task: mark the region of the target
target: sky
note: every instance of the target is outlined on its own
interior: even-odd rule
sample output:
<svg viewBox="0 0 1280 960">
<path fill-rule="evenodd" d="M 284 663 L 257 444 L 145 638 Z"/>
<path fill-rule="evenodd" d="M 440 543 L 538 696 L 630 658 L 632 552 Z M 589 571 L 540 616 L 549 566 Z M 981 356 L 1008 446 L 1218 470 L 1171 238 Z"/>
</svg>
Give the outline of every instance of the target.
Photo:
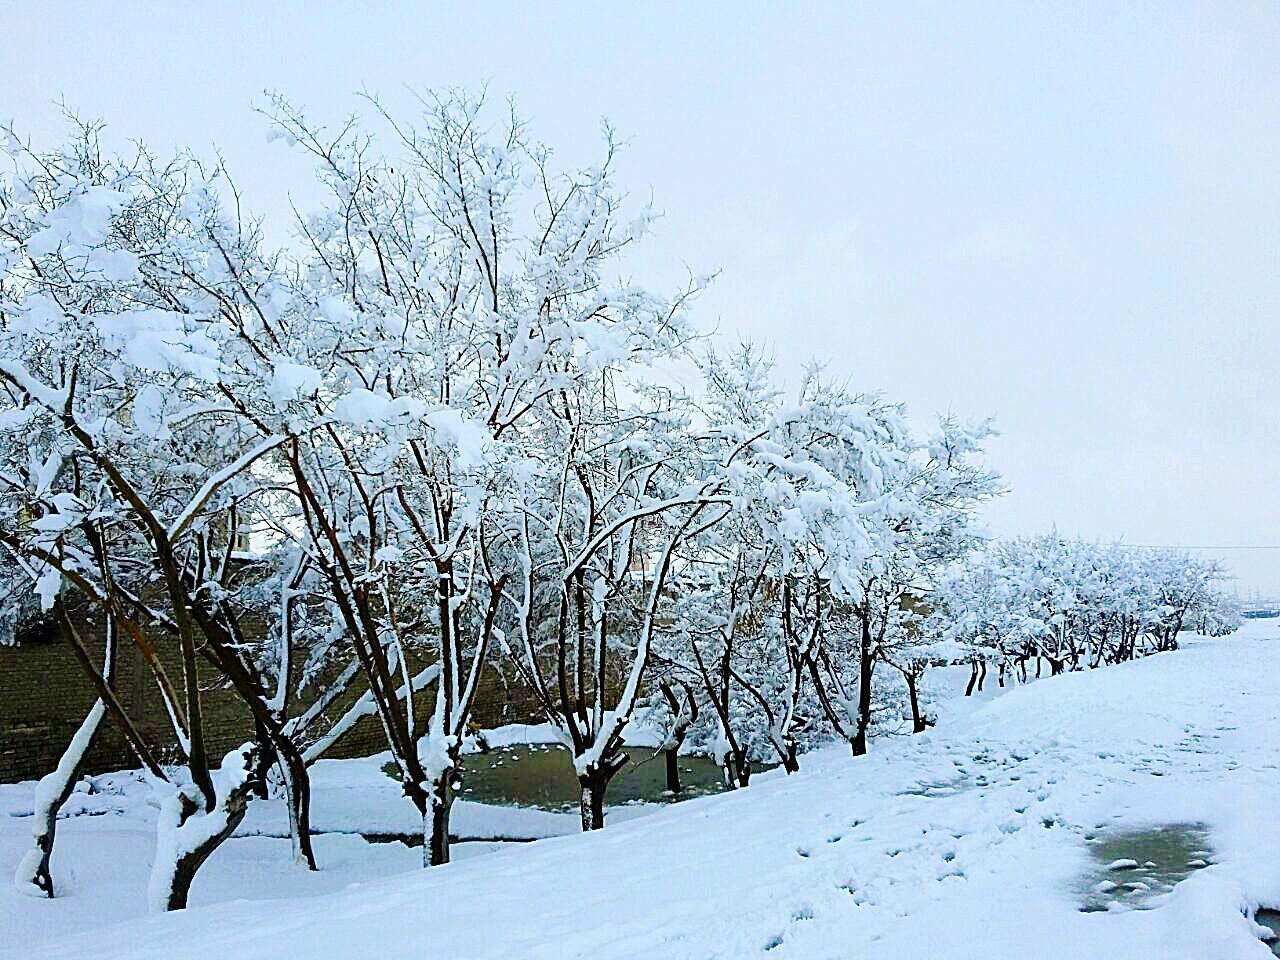
<svg viewBox="0 0 1280 960">
<path fill-rule="evenodd" d="M 1245 591 L 1280 592 L 1280 3 L 1266 2 L 993 4 L 514 3 L 64 2 L 49 0 L 0 8 L 0 114 L 39 143 L 54 144 L 64 132 L 55 101 L 108 122 L 108 142 L 142 139 L 155 150 L 221 151 L 249 205 L 282 225 L 291 199 L 306 209 L 308 167 L 296 150 L 266 140 L 267 123 L 252 110 L 274 88 L 326 123 L 360 111 L 363 88 L 410 115 L 413 89 L 457 87 L 515 101 L 532 132 L 571 166 L 598 160 L 602 117 L 627 141 L 618 180 L 638 202 L 651 198 L 663 217 L 631 263 L 633 279 L 663 290 L 687 273 L 720 272 L 693 312 L 704 328 L 768 345 L 789 384 L 814 357 L 852 384 L 905 402 L 921 426 L 936 412 L 995 418 L 1001 433 L 989 453 L 1010 491 L 986 511 L 994 534 L 1045 532 L 1222 552 Z"/>
</svg>

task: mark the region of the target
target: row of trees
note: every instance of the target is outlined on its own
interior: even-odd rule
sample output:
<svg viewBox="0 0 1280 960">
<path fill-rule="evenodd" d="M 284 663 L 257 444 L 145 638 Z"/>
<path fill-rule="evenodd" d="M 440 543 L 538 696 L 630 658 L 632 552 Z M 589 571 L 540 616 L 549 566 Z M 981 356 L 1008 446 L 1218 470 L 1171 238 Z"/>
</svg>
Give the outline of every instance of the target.
<svg viewBox="0 0 1280 960">
<path fill-rule="evenodd" d="M 746 785 L 752 760 L 777 762 L 789 770 L 797 769 L 797 750 L 844 736 L 857 756 L 865 751 L 868 729 L 924 731 L 931 723 L 920 682 L 931 667 L 969 666 L 966 696 L 982 688 L 990 668 L 1000 686 L 1042 675 L 1097 667 L 1176 648 L 1178 633 L 1187 627 L 1206 634 L 1230 633 L 1240 623 L 1235 604 L 1222 589 L 1225 576 L 1219 564 L 1176 551 L 1044 537 L 951 545 L 962 553 L 941 553 L 914 568 L 914 576 L 869 581 L 851 596 L 881 600 L 870 606 L 825 593 L 819 613 L 803 618 L 815 632 L 811 645 L 791 639 L 785 604 L 744 605 L 736 618 L 709 607 L 698 587 L 728 596 L 752 596 L 720 572 L 696 582 L 679 581 L 681 611 L 694 610 L 665 641 L 656 659 L 663 679 L 653 705 L 672 733 L 664 745 L 671 770 L 675 751 L 687 742 L 718 757 L 737 785 Z M 764 578 L 755 588 L 759 597 L 798 589 L 788 577 Z M 736 552 L 748 541 L 736 538 L 729 547 Z"/>
<path fill-rule="evenodd" d="M 448 862 L 450 810 L 484 671 L 501 670 L 530 692 L 574 759 L 584 830 L 602 827 L 607 784 L 626 761 L 623 729 L 641 713 L 670 720 L 669 757 L 687 740 L 713 751 L 733 786 L 747 785 L 753 758 L 795 769 L 804 746 L 835 734 L 860 755 L 883 703 L 876 676 L 901 677 L 918 730 L 925 725 L 917 694 L 931 591 L 976 543 L 971 520 L 998 483 L 978 461 L 990 427 L 944 419 L 928 438 L 911 434 L 900 406 L 833 382 L 815 367 L 785 396 L 758 350 L 709 351 L 685 316 L 703 281 L 662 297 L 624 278 L 625 253 L 648 232 L 649 211 L 630 212 L 612 183 L 613 139 L 596 167 L 561 170 L 513 117 L 491 124 L 480 102 L 453 96 L 428 100 L 413 126 L 368 103 L 393 148 L 386 154 L 355 120 L 329 132 L 277 97 L 266 108 L 275 135 L 310 155 L 327 200 L 298 218 L 293 243 L 271 246 L 223 167 L 193 157 L 107 156 L 95 125 L 82 124 L 64 149 L 40 152 L 5 130 L 12 168 L 0 185 L 0 541 L 17 576 L 56 620 L 99 696 L 60 763 L 38 786 L 35 845 L 18 869 L 18 884 L 51 896 L 56 813 L 74 786 L 97 728 L 109 719 L 127 739 L 162 800 L 150 898 L 155 909 L 182 908 L 197 868 L 236 829 L 252 800 L 276 790 L 286 799 L 296 859 L 314 869 L 308 820 L 308 766 L 363 717 L 376 716 L 407 797 L 422 815 L 426 864 Z M 116 694 L 113 672 L 123 646 L 136 647 L 164 703 L 177 754 L 156 753 Z M 220 761 L 209 755 L 202 693 L 213 685 L 233 692 L 255 734 Z M 84 630 L 85 612 L 103 627 L 101 652 Z"/>
<path fill-rule="evenodd" d="M 1187 626 L 1208 634 L 1228 633 L 1238 627 L 1239 615 L 1233 600 L 1222 589 L 1226 576 L 1220 564 L 1178 550 L 1129 547 L 1121 544 L 1101 544 L 1050 536 L 996 542 L 945 571 L 930 597 L 936 606 L 922 634 L 938 646 L 922 648 L 972 663 L 976 677 L 990 664 L 997 666 L 1001 679 L 1012 670 L 1025 680 L 1029 661 L 1035 660 L 1038 676 L 1042 659 L 1054 673 L 1128 661 L 1147 653 L 1177 649 L 1178 633 Z"/>
<path fill-rule="evenodd" d="M 156 908 L 183 907 L 194 872 L 274 781 L 287 797 L 297 858 L 314 867 L 308 827 L 307 765 L 361 716 L 376 714 L 407 796 L 423 816 L 427 863 L 448 861 L 449 813 L 481 674 L 497 663 L 518 676 L 569 747 L 582 789 L 583 828 L 602 826 L 606 785 L 624 762 L 623 731 L 665 664 L 685 650 L 701 662 L 729 743 L 736 737 L 727 703 L 746 688 L 768 717 L 772 740 L 793 769 L 805 676 L 818 682 L 833 723 L 865 750 L 866 714 L 849 698 L 849 651 L 875 633 L 924 569 L 962 549 L 971 509 L 993 490 L 991 477 L 969 463 L 987 429 L 947 422 L 924 444 L 909 435 L 898 407 L 809 373 L 789 404 L 770 386 L 767 365 L 750 348 L 722 358 L 704 350 L 684 315 L 701 282 L 665 298 L 620 279 L 620 256 L 647 232 L 647 210 L 628 217 L 611 180 L 612 142 L 595 168 L 561 171 L 515 120 L 482 127 L 480 104 L 457 96 L 428 102 L 418 126 L 402 125 L 369 101 L 396 143 L 394 162 L 353 122 L 327 133 L 279 98 L 268 105 L 274 132 L 311 154 L 328 202 L 297 220 L 297 242 L 271 248 L 224 170 L 191 157 L 107 156 L 90 124 L 63 150 L 39 153 L 8 132 L 14 171 L 0 187 L 2 466 L 0 541 L 63 629 L 100 697 L 57 770 L 40 784 L 37 842 L 19 877 L 49 895 L 55 819 L 99 723 L 113 719 L 164 797 L 151 897 Z M 112 689 L 120 642 L 139 649 L 167 710 L 181 762 L 154 754 Z M 208 755 L 201 692 L 211 683 L 233 690 L 254 722 L 255 736 L 218 763 Z M 752 643 L 787 662 L 785 678 L 746 676 L 738 650 Z M 106 650 L 98 655 L 69 611 L 71 594 L 105 623 Z M 695 365 L 706 382 L 694 395 L 671 386 L 670 371 Z M 413 693 L 431 686 L 430 713 L 417 717 Z M 735 750 L 736 778 L 745 783 L 749 767 Z"/>
</svg>

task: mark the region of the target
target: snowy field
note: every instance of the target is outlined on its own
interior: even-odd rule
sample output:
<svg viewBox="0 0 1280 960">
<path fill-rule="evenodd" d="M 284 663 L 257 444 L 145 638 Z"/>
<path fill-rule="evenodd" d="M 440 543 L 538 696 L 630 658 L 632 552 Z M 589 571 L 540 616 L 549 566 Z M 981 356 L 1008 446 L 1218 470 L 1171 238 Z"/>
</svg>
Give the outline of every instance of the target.
<svg viewBox="0 0 1280 960">
<path fill-rule="evenodd" d="M 422 851 L 399 842 L 369 842 L 361 834 L 385 838 L 421 835 L 421 821 L 398 785 L 381 770 L 389 755 L 383 754 L 365 760 L 319 761 L 312 769 L 312 823 L 320 872 L 307 872 L 292 865 L 286 813 L 280 800 L 255 801 L 233 839 L 202 868 L 192 896 L 193 906 L 237 900 L 303 897 L 342 889 L 353 883 L 421 868 Z M 145 895 L 155 840 L 156 807 L 149 801 L 150 791 L 137 773 L 121 773 L 92 777 L 92 793 L 84 780 L 66 804 L 58 830 L 54 861 L 61 896 L 52 903 L 28 897 L 7 884 L 0 888 L 2 915 L 15 921 L 3 931 L 19 943 L 34 943 L 146 913 Z M 580 832 L 579 814 L 489 805 L 459 799 L 453 806 L 452 830 L 463 841 L 453 846 L 454 859 L 464 859 L 507 846 L 503 841 L 525 841 Z M 33 783 L 0 784 L 0 871 L 10 876 L 20 856 L 30 848 Z M 613 824 L 649 811 L 642 804 L 610 810 Z M 541 728 L 531 728 L 534 739 Z"/>
<path fill-rule="evenodd" d="M 924 736 L 876 741 L 872 754 L 855 762 L 837 747 L 806 756 L 798 776 L 765 775 L 745 791 L 690 801 L 626 820 L 615 811 L 605 832 L 520 844 L 464 843 L 454 864 L 426 871 L 415 869 L 420 851 L 328 833 L 316 845 L 323 870 L 310 875 L 288 863 L 288 841 L 249 835 L 228 842 L 198 875 L 189 911 L 139 917 L 149 858 L 138 850 L 151 842 L 149 811 L 131 790 L 73 797 L 78 815 L 60 826 L 56 875 L 67 879 L 65 896 L 49 902 L 0 893 L 6 957 L 192 958 L 369 957 L 546 958 L 946 958 L 1264 958 L 1270 954 L 1247 915 L 1256 905 L 1280 905 L 1280 621 L 1252 621 L 1233 637 L 1187 642 L 1181 651 L 946 704 L 936 730 Z M 1089 838 L 1169 824 L 1204 824 L 1210 863 L 1140 909 L 1082 913 L 1082 886 L 1097 879 Z M 315 803 L 318 830 L 411 828 L 411 808 L 370 762 L 319 764 Z M 575 817 L 459 804 L 455 832 L 473 836 L 571 834 Z M 28 840 L 29 784 L 0 787 L 0 872 L 9 873 Z M 258 806 L 240 833 L 282 833 L 276 811 Z M 383 821 L 355 824 L 377 808 Z"/>
</svg>

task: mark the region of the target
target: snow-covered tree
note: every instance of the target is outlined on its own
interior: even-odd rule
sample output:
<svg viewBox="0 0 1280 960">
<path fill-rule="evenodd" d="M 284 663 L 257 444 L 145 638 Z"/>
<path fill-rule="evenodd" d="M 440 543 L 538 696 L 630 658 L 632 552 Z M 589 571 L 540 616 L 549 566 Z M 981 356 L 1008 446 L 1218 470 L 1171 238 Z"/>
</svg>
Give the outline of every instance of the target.
<svg viewBox="0 0 1280 960">
<path fill-rule="evenodd" d="M 489 130 L 481 102 L 450 96 L 430 102 L 419 126 L 404 124 L 372 104 L 391 131 L 396 155 L 387 159 L 354 123 L 328 135 L 279 98 L 270 107 L 278 132 L 314 155 L 332 200 L 299 225 L 310 249 L 287 318 L 297 341 L 287 351 L 316 429 L 293 429 L 299 436 L 289 466 L 303 521 L 301 533 L 281 524 L 280 536 L 296 536 L 313 558 L 353 644 L 408 794 L 425 816 L 429 863 L 448 860 L 448 811 L 459 774 L 462 741 L 492 643 L 502 646 L 573 749 L 584 791 L 584 822 L 599 823 L 604 786 L 617 767 L 621 729 L 634 704 L 647 658 L 645 615 L 663 600 L 663 544 L 705 509 L 708 497 L 682 489 L 680 403 L 630 378 L 632 371 L 677 352 L 688 336 L 682 316 L 686 294 L 669 301 L 615 280 L 615 260 L 648 229 L 645 210 L 627 220 L 611 180 L 612 140 L 599 167 L 559 172 L 514 119 Z M 407 650 L 419 650 L 437 684 L 434 707 L 420 734 L 411 698 Z M 617 705 L 607 708 L 615 656 L 632 664 Z M 546 643 L 563 644 L 554 682 L 547 681 Z M 621 652 L 614 625 L 634 626 L 641 638 Z"/>
<path fill-rule="evenodd" d="M 32 581 L 44 607 L 53 610 L 100 697 L 57 768 L 40 786 L 35 851 L 20 864 L 18 879 L 53 894 L 48 864 L 53 818 L 73 784 L 101 716 L 111 715 L 164 797 L 150 897 L 157 908 L 181 908 L 199 863 L 234 829 L 271 762 L 299 757 L 270 709 L 260 665 L 242 654 L 236 556 L 245 517 L 262 485 L 254 469 L 282 438 L 255 436 L 223 413 L 221 393 L 231 393 L 221 347 L 235 335 L 242 280 L 231 273 L 214 222 L 231 231 L 206 187 L 200 166 L 184 158 L 163 164 L 144 151 L 123 159 L 103 156 L 94 125 L 82 125 L 69 147 L 57 152 L 30 151 L 9 134 L 14 170 L 0 186 L 0 255 L 4 260 L 0 365 L 7 443 L 2 446 L 4 485 L 0 538 Z M 157 685 L 184 761 L 180 767 L 162 767 L 119 703 L 110 681 L 121 637 L 138 648 Z M 202 661 L 249 706 L 260 734 L 215 766 L 207 752 L 201 697 Z M 96 664 L 62 599 L 64 584 L 92 607 L 105 624 L 105 662 Z M 176 662 L 169 662 L 147 638 L 157 628 L 177 641 Z M 250 249 L 257 238 L 241 224 L 233 242 Z"/>
<path fill-rule="evenodd" d="M 666 390 L 621 383 L 618 359 L 638 349 L 653 350 L 664 338 L 683 335 L 670 306 L 660 306 L 645 298 L 616 314 L 614 335 L 632 346 L 592 354 L 548 410 L 544 461 L 533 467 L 521 507 L 520 549 L 524 551 L 522 575 L 511 593 L 514 635 L 519 641 L 512 658 L 571 752 L 581 786 L 583 829 L 602 827 L 604 794 L 610 780 L 625 762 L 623 731 L 639 702 L 656 635 L 672 604 L 668 583 L 681 545 L 721 519 L 727 508 L 721 477 L 700 472 L 683 401 Z M 624 391 L 632 396 L 628 403 L 618 399 Z"/>
<path fill-rule="evenodd" d="M 977 508 L 998 491 L 996 477 L 975 461 L 992 429 L 987 422 L 968 426 L 944 417 L 936 434 L 923 443 L 900 431 L 892 439 L 897 469 L 860 512 L 867 529 L 868 558 L 844 587 L 845 608 L 853 624 L 831 633 L 831 641 L 813 660 L 814 680 L 833 726 L 849 741 L 855 757 L 865 753 L 876 701 L 875 680 L 877 664 L 887 664 L 902 673 L 916 728 L 922 724 L 915 686 L 926 658 L 914 656 L 910 649 L 920 641 L 919 613 L 944 566 L 969 551 L 978 539 L 972 525 Z"/>
</svg>

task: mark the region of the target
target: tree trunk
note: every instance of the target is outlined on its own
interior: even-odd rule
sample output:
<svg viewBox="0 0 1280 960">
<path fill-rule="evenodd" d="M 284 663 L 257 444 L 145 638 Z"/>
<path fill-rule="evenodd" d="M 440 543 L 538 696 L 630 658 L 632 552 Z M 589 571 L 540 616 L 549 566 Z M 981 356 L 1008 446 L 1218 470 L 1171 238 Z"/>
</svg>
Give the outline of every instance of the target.
<svg viewBox="0 0 1280 960">
<path fill-rule="evenodd" d="M 982 661 L 980 665 L 977 686 L 977 691 L 982 693 L 987 673 L 987 665 L 985 661 Z"/>
<path fill-rule="evenodd" d="M 629 759 L 627 753 L 618 753 L 611 756 L 607 756 L 597 763 L 591 763 L 579 777 L 581 790 L 580 801 L 581 824 L 584 832 L 604 828 L 604 801 L 608 784 Z"/>
<path fill-rule="evenodd" d="M 784 771 L 789 775 L 799 772 L 799 766 L 797 756 L 798 745 L 793 741 L 789 741 L 786 746 L 786 749 L 781 758 Z"/>
<path fill-rule="evenodd" d="M 425 866 L 438 866 L 449 862 L 450 858 L 449 833 L 451 808 L 454 797 L 453 785 L 455 769 L 449 768 L 437 777 L 432 786 L 428 811 L 426 819 L 429 825 L 424 845 L 426 849 Z"/>
<path fill-rule="evenodd" d="M 664 751 L 666 771 L 666 791 L 673 795 L 678 795 L 681 791 L 677 752 L 676 748 L 670 748 Z"/>
<path fill-rule="evenodd" d="M 871 716 L 871 690 L 874 666 L 871 656 L 871 640 L 869 612 L 865 612 L 860 618 L 861 626 L 858 704 L 858 715 L 855 735 L 851 743 L 853 756 L 858 757 L 866 754 L 868 732 Z"/>
<path fill-rule="evenodd" d="M 583 832 L 602 829 L 604 825 L 604 799 L 608 781 L 601 770 L 594 769 L 579 777 L 581 789 L 580 804 L 581 824 Z"/>
<path fill-rule="evenodd" d="M 45 896 L 51 898 L 56 894 L 51 872 L 51 857 L 54 845 L 58 812 L 69 797 L 79 779 L 84 759 L 105 713 L 105 705 L 99 699 L 86 716 L 64 752 L 55 770 L 44 777 L 37 783 L 33 827 L 34 846 L 20 861 L 13 880 L 17 886 L 31 884 Z"/>
<path fill-rule="evenodd" d="M 93 705 L 64 751 L 55 769 L 40 780 L 36 788 L 33 825 L 33 848 L 20 860 L 14 876 L 14 884 L 20 887 L 29 884 L 37 888 L 45 897 L 55 897 L 55 887 L 51 872 L 51 860 L 56 834 L 57 815 L 79 781 L 85 758 L 106 713 L 106 703 L 100 698 Z M 108 616 L 105 625 L 105 643 L 101 680 L 109 690 L 113 686 L 117 653 L 114 621 Z"/>
<path fill-rule="evenodd" d="M 733 790 L 748 787 L 752 771 L 750 761 L 742 750 L 731 750 L 725 754 L 722 767 L 725 789 Z"/>
<path fill-rule="evenodd" d="M 285 742 L 278 751 L 281 770 L 284 776 L 285 798 L 288 813 L 293 857 L 295 863 L 305 864 L 308 870 L 317 870 L 309 819 L 310 792 L 309 787 L 309 772 L 301 755 L 292 744 Z"/>
<path fill-rule="evenodd" d="M 217 847 L 231 835 L 244 819 L 246 808 L 242 806 L 228 816 L 224 827 L 190 852 L 178 857 L 174 863 L 172 882 L 169 888 L 168 897 L 163 909 L 169 911 L 186 909 L 188 903 L 190 888 L 198 870 Z"/>
<path fill-rule="evenodd" d="M 664 746 L 667 792 L 676 795 L 682 791 L 678 766 L 678 752 L 686 738 L 689 728 L 697 719 L 699 711 L 695 696 L 687 684 L 681 683 L 685 699 L 683 704 L 668 680 L 664 679 L 659 682 L 659 687 L 673 716 L 672 730 Z"/>
<path fill-rule="evenodd" d="M 905 675 L 909 696 L 909 700 L 912 713 L 912 725 L 913 733 L 917 734 L 925 731 L 929 725 L 921 712 L 919 704 L 917 681 L 917 675 L 909 670 Z"/>
<path fill-rule="evenodd" d="M 965 690 L 964 696 L 968 697 L 972 695 L 976 686 L 978 678 L 978 665 L 976 661 L 971 664 L 971 675 Z"/>
<path fill-rule="evenodd" d="M 186 909 L 191 885 L 198 870 L 213 852 L 230 836 L 243 820 L 255 784 L 249 776 L 242 781 L 232 787 L 226 796 L 217 798 L 215 807 L 208 813 L 191 797 L 182 792 L 163 803 L 157 829 L 157 850 L 148 892 L 153 911 L 168 911 Z M 206 819 L 207 829 L 200 828 Z M 246 758 L 246 770 L 251 761 Z"/>
</svg>

